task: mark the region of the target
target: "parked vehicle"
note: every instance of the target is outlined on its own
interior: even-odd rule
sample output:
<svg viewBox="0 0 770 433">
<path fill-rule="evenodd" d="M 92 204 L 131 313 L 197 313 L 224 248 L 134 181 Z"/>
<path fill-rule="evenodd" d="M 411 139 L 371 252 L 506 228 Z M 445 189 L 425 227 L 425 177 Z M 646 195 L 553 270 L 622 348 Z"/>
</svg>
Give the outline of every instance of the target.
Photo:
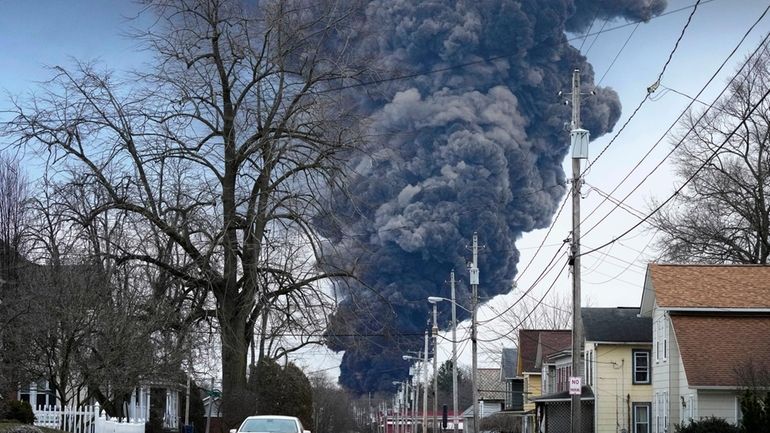
<svg viewBox="0 0 770 433">
<path fill-rule="evenodd" d="M 238 429 L 231 429 L 229 433 L 312 433 L 304 429 L 301 422 L 298 418 L 290 416 L 273 415 L 248 416 L 242 423 Z"/>
</svg>

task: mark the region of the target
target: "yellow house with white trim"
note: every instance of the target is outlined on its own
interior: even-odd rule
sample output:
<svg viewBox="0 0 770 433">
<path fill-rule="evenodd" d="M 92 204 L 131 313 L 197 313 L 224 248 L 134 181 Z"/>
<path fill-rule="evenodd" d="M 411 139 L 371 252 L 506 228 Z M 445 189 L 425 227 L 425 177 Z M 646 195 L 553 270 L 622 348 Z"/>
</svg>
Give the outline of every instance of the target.
<svg viewBox="0 0 770 433">
<path fill-rule="evenodd" d="M 652 343 L 652 323 L 650 317 L 639 317 L 640 308 L 619 308 L 582 308 L 582 315 L 585 338 L 585 383 L 592 388 L 594 396 L 594 433 L 615 433 L 624 432 L 652 433 L 652 359 L 651 355 Z"/>
<path fill-rule="evenodd" d="M 519 331 L 517 370 L 517 376 L 523 378 L 523 408 L 524 412 L 523 433 L 531 433 L 535 432 L 535 404 L 532 399 L 541 396 L 541 371 L 537 364 L 538 357 L 546 356 L 552 352 L 551 347 L 555 351 L 569 345 L 571 340 L 571 330 L 537 330 L 523 329 Z"/>
</svg>

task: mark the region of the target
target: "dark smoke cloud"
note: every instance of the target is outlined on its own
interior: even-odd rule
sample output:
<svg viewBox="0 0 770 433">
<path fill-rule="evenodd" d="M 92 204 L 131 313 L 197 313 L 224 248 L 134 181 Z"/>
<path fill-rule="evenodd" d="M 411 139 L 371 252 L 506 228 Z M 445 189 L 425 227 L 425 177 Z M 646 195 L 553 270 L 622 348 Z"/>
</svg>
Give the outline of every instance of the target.
<svg viewBox="0 0 770 433">
<path fill-rule="evenodd" d="M 420 350 L 429 308 L 427 296 L 449 296 L 448 275 L 453 267 L 467 283 L 466 266 L 472 233 L 477 231 L 484 247 L 479 258 L 481 273 L 480 296 L 489 297 L 508 291 L 520 258 L 514 242 L 525 232 L 548 226 L 566 187 L 562 164 L 569 146 L 565 124 L 570 118 L 570 111 L 556 95 L 559 90 L 569 91 L 572 70 L 579 67 L 586 90 L 593 88 L 593 69 L 568 41 L 564 31 L 584 31 L 595 18 L 647 19 L 663 10 L 666 0 L 616 1 L 479 0 L 475 1 L 413 0 L 370 0 L 362 16 L 371 32 L 355 41 L 361 51 L 380 59 L 385 70 L 426 74 L 385 84 L 365 101 L 365 112 L 371 122 L 375 145 L 357 164 L 351 188 L 352 202 L 339 202 L 337 215 L 345 229 L 329 233 L 328 262 L 356 267 L 363 283 L 345 289 L 346 299 L 332 318 L 331 335 L 360 334 L 364 337 L 330 337 L 330 348 L 343 351 L 341 383 L 357 392 L 392 389 L 391 381 L 403 378 L 408 371 L 401 357 L 408 350 Z M 582 111 L 583 124 L 595 138 L 611 130 L 620 115 L 620 103 L 613 89 L 597 88 L 596 95 L 586 99 Z M 468 305 L 468 286 L 462 281 L 458 288 L 460 302 Z M 480 61 L 465 67 L 450 66 Z"/>
</svg>

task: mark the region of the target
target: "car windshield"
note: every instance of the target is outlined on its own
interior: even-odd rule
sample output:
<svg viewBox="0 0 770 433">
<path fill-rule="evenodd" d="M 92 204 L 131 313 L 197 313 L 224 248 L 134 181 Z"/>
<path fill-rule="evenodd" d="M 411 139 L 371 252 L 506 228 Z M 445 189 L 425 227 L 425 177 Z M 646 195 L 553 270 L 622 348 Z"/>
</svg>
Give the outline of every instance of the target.
<svg viewBox="0 0 770 433">
<path fill-rule="evenodd" d="M 260 432 L 275 433 L 299 433 L 297 426 L 295 421 L 290 419 L 269 419 L 254 419 L 246 420 L 240 430 L 242 432 Z"/>
</svg>

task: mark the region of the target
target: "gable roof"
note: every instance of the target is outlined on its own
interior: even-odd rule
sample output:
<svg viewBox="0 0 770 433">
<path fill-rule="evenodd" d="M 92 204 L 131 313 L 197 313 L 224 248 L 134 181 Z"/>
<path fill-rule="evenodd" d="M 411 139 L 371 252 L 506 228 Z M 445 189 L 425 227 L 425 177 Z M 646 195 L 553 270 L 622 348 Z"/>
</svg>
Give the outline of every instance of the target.
<svg viewBox="0 0 770 433">
<path fill-rule="evenodd" d="M 554 330 L 552 331 L 545 331 L 540 333 L 539 338 L 538 350 L 536 357 L 535 368 L 539 370 L 542 366 L 542 361 L 556 355 L 569 350 L 572 346 L 572 334 L 571 330 Z M 571 358 L 571 351 L 569 354 Z"/>
<path fill-rule="evenodd" d="M 639 317 L 640 309 L 636 308 L 619 307 L 617 308 L 582 308 L 581 311 L 585 340 L 595 342 L 613 342 L 646 343 L 652 343 L 652 319 L 648 317 Z"/>
<path fill-rule="evenodd" d="M 722 386 L 735 387 L 741 384 L 736 370 L 746 367 L 749 362 L 757 366 L 770 367 L 770 315 L 758 315 L 683 315 L 673 314 L 671 318 L 689 386 L 700 387 Z"/>
<path fill-rule="evenodd" d="M 500 377 L 500 369 L 496 368 L 478 368 L 477 372 L 479 399 L 482 400 L 505 400 L 505 386 Z"/>
<path fill-rule="evenodd" d="M 536 364 L 540 339 L 541 334 L 555 334 L 567 333 L 570 337 L 571 342 L 571 330 L 551 330 L 535 329 L 537 330 L 519 329 L 517 374 L 520 375 L 524 372 L 540 372 L 536 367 Z M 545 343 L 550 347 L 559 345 L 558 342 L 547 340 Z M 562 349 L 557 347 L 556 349 Z"/>
<path fill-rule="evenodd" d="M 651 309 L 653 296 L 659 307 L 664 308 L 751 308 L 770 309 L 770 265 L 692 265 L 670 264 L 649 264 L 645 286 L 642 298 L 642 310 Z"/>
<path fill-rule="evenodd" d="M 517 377 L 517 372 L 518 350 L 515 348 L 503 348 L 501 358 L 501 379 L 511 379 Z"/>
</svg>

